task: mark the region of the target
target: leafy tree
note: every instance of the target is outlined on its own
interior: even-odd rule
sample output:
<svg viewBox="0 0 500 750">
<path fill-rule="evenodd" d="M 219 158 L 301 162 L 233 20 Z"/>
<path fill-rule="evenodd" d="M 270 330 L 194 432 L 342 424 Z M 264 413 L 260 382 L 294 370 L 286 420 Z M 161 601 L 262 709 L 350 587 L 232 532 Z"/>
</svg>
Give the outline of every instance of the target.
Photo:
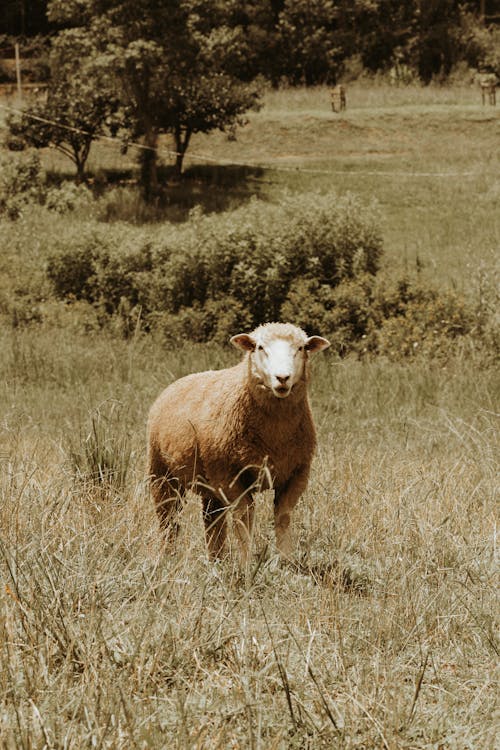
<svg viewBox="0 0 500 750">
<path fill-rule="evenodd" d="M 340 51 L 335 45 L 335 40 L 332 28 L 335 11 L 335 3 L 331 0 L 314 0 L 306 2 L 302 0 L 287 0 L 279 18 L 279 28 L 283 59 L 288 61 L 286 68 L 290 80 L 295 83 L 304 83 L 308 85 L 329 78 L 329 72 L 333 69 L 336 57 Z"/>
<path fill-rule="evenodd" d="M 50 0 L 49 13 L 52 20 L 79 24 L 73 31 L 93 45 L 92 65 L 96 74 L 104 71 L 118 82 L 117 92 L 126 110 L 133 139 L 142 138 L 144 148 L 141 157 L 141 181 L 146 199 L 150 198 L 157 190 L 157 151 L 160 134 L 169 132 L 174 137 L 176 171 L 179 175 L 192 133 L 231 129 L 242 122 L 243 113 L 256 104 L 258 97 L 256 87 L 240 80 L 231 69 L 231 60 L 242 41 L 241 29 L 230 25 L 230 5 L 213 0 Z M 70 32 L 62 31 L 62 38 Z"/>
<path fill-rule="evenodd" d="M 421 79 L 427 84 L 434 75 L 447 76 L 456 60 L 454 30 L 459 27 L 460 19 L 460 0 L 419 0 L 417 10 L 417 25 L 416 62 Z"/>
<path fill-rule="evenodd" d="M 55 42 L 51 56 L 51 77 L 46 98 L 24 111 L 22 115 L 7 118 L 11 134 L 19 139 L 23 144 L 37 148 L 52 146 L 72 160 L 76 167 L 78 182 L 84 181 L 86 164 L 92 143 L 98 135 L 106 131 L 106 125 L 115 133 L 117 126 L 115 115 L 118 104 L 116 99 L 106 82 L 93 76 L 89 77 L 85 62 L 89 55 L 87 40 L 77 32 L 69 30 Z"/>
<path fill-rule="evenodd" d="M 0 34 L 23 35 L 32 35 L 42 33 L 48 32 L 48 25 L 46 13 L 47 7 L 47 0 L 3 0 L 0 4 Z"/>
<path fill-rule="evenodd" d="M 394 57 L 404 50 L 404 62 L 409 63 L 408 52 L 412 50 L 416 39 L 417 8 L 415 0 L 377 0 L 377 2 L 367 3 L 356 19 L 356 24 L 359 42 L 358 46 L 363 64 L 370 70 L 374 71 L 386 68 L 393 63 Z"/>
<path fill-rule="evenodd" d="M 238 45 L 233 47 L 231 59 L 229 63 L 233 72 L 243 80 L 251 80 L 260 75 L 271 81 L 276 87 L 284 74 L 283 67 L 284 60 L 281 51 L 281 38 L 279 28 L 279 17 L 285 6 L 285 0 L 234 0 L 230 5 L 230 25 L 240 30 Z"/>
</svg>

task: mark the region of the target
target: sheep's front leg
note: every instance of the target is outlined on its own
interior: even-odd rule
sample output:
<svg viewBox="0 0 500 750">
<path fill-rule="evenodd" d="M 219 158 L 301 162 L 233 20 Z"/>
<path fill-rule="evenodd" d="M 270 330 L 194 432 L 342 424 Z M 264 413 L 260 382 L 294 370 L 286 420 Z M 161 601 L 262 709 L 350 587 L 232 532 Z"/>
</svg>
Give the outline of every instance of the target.
<svg viewBox="0 0 500 750">
<path fill-rule="evenodd" d="M 274 512 L 274 517 L 276 540 L 278 549 L 284 557 L 290 557 L 293 551 L 293 541 L 290 528 L 291 522 L 291 513 L 305 489 L 307 485 L 309 474 L 309 466 L 304 466 L 297 469 L 285 485 L 275 487 Z"/>
<path fill-rule="evenodd" d="M 227 532 L 227 522 L 226 518 L 228 509 L 223 500 L 215 495 L 203 494 L 203 516 L 205 527 L 207 545 L 210 558 L 213 559 L 220 557 L 224 550 L 225 543 Z"/>
<path fill-rule="evenodd" d="M 234 527 L 240 546 L 242 563 L 246 564 L 248 560 L 250 551 L 253 531 L 254 515 L 254 500 L 251 494 L 246 494 L 239 502 L 233 513 L 234 523 Z"/>
</svg>

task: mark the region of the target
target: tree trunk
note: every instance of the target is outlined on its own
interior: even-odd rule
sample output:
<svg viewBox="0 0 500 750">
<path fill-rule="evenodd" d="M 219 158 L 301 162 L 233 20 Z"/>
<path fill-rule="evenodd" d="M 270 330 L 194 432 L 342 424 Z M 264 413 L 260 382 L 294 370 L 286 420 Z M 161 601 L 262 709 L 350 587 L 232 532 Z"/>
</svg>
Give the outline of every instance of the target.
<svg viewBox="0 0 500 750">
<path fill-rule="evenodd" d="M 144 198 L 146 202 L 150 202 L 158 193 L 157 153 L 158 131 L 153 127 L 148 125 L 144 137 L 144 144 L 145 148 L 141 151 L 140 158 L 140 182 Z"/>
<path fill-rule="evenodd" d="M 85 182 L 86 182 L 85 173 L 85 164 L 82 160 L 78 158 L 75 163 L 76 165 L 77 170 L 77 174 L 76 181 L 77 179 L 77 184 L 81 184 Z"/>
<path fill-rule="evenodd" d="M 181 176 L 184 156 L 189 144 L 190 139 L 192 132 L 189 128 L 183 131 L 180 126 L 176 126 L 174 133 L 176 155 L 175 166 L 175 175 L 179 177 Z"/>
<path fill-rule="evenodd" d="M 87 178 L 85 172 L 86 165 L 90 150 L 92 141 L 90 140 L 82 144 L 77 142 L 73 147 L 74 160 L 77 171 L 77 184 L 87 183 Z"/>
</svg>

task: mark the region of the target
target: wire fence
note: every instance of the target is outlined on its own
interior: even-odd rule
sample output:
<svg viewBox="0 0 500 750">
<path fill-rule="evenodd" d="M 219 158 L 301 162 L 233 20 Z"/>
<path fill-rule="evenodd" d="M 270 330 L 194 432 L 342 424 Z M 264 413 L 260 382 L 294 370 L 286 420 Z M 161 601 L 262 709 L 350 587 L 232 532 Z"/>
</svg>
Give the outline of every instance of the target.
<svg viewBox="0 0 500 750">
<path fill-rule="evenodd" d="M 280 172 L 326 175 L 351 175 L 412 178 L 448 178 L 471 177 L 477 176 L 479 172 L 471 171 L 434 171 L 358 169 L 343 169 L 297 166 L 278 164 L 274 162 L 239 160 L 233 158 L 215 157 L 205 153 L 190 150 L 189 154 L 185 153 L 185 158 L 192 162 L 201 162 L 217 166 L 229 166 L 259 170 L 270 170 Z M 154 151 L 159 156 L 174 158 L 181 154 L 175 150 L 160 145 L 155 148 L 136 141 L 123 140 L 103 133 L 97 134 L 48 118 L 32 113 L 21 108 L 6 104 L 0 103 L 0 109 L 7 113 L 29 118 L 40 123 L 82 136 L 89 137 L 93 140 L 123 153 L 123 149 L 134 149 L 138 151 Z M 480 175 L 485 175 L 483 170 Z"/>
</svg>

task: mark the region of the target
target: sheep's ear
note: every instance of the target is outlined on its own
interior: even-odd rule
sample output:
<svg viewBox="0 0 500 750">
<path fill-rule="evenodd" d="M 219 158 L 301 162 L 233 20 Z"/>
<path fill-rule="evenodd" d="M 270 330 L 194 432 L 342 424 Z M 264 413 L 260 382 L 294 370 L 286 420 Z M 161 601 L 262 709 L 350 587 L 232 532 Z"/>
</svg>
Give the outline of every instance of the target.
<svg viewBox="0 0 500 750">
<path fill-rule="evenodd" d="M 234 336 L 230 339 L 230 343 L 234 346 L 239 349 L 247 352 L 251 352 L 255 350 L 256 344 L 253 338 L 248 334 L 242 333 Z"/>
<path fill-rule="evenodd" d="M 312 354 L 324 350 L 330 346 L 330 342 L 326 339 L 322 337 L 318 336 L 312 336 L 307 339 L 305 346 L 305 350 Z"/>
</svg>

